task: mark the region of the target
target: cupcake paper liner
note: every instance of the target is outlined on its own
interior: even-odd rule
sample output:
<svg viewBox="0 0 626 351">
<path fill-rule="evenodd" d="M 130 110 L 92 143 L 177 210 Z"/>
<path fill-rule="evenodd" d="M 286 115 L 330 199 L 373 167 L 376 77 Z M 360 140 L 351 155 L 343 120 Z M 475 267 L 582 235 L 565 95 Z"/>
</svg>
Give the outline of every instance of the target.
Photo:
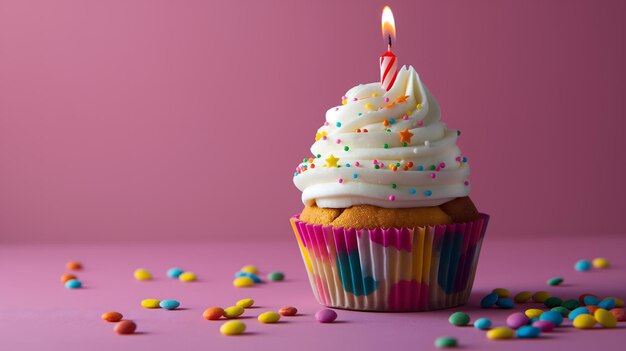
<svg viewBox="0 0 626 351">
<path fill-rule="evenodd" d="M 480 214 L 479 219 L 472 222 L 410 228 L 364 229 L 345 228 L 310 224 L 299 220 L 297 215 L 291 218 L 292 224 L 315 297 L 320 304 L 330 307 L 366 311 L 424 311 L 449 308 L 467 303 L 471 291 L 481 246 L 489 219 L 488 215 Z"/>
</svg>

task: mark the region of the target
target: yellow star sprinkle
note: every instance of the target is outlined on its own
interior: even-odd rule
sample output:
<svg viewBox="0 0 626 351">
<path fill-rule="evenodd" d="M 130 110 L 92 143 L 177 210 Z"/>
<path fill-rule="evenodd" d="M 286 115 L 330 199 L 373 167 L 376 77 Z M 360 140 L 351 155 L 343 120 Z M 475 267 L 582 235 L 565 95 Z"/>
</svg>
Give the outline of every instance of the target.
<svg viewBox="0 0 626 351">
<path fill-rule="evenodd" d="M 327 167 L 337 167 L 337 163 L 339 160 L 339 158 L 333 157 L 335 156 L 331 154 L 331 155 L 329 158 L 325 159 L 326 163 L 327 163 Z"/>
<path fill-rule="evenodd" d="M 323 137 L 327 135 L 327 132 L 325 131 L 320 132 L 322 133 L 316 133 L 315 140 L 317 141 L 321 139 Z"/>
<path fill-rule="evenodd" d="M 406 102 L 406 100 L 410 97 L 407 95 L 403 96 L 402 96 L 395 99 L 396 104 L 397 103 Z"/>
<path fill-rule="evenodd" d="M 409 132 L 408 128 L 405 128 L 404 130 L 398 133 L 400 136 L 400 141 L 410 143 L 411 141 L 411 139 L 414 134 L 410 132 Z"/>
</svg>

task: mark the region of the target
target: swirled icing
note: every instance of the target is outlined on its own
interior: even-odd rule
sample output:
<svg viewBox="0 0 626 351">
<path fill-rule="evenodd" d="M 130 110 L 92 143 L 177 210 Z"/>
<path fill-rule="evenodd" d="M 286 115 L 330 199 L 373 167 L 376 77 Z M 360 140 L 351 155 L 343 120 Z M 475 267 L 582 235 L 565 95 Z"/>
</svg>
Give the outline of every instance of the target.
<svg viewBox="0 0 626 351">
<path fill-rule="evenodd" d="M 440 109 L 438 103 L 422 83 L 413 67 L 402 67 L 393 86 L 389 91 L 385 91 L 379 82 L 359 85 L 349 90 L 342 99 L 342 105 L 327 111 L 325 124 L 317 130 L 315 143 L 311 146 L 312 157 L 299 164 L 294 175 L 294 183 L 302 192 L 303 204 L 329 208 L 345 208 L 355 205 L 367 204 L 387 208 L 403 208 L 436 206 L 458 197 L 467 196 L 471 190 L 468 179 L 469 167 L 457 144 L 458 131 L 447 128 L 440 120 Z"/>
</svg>

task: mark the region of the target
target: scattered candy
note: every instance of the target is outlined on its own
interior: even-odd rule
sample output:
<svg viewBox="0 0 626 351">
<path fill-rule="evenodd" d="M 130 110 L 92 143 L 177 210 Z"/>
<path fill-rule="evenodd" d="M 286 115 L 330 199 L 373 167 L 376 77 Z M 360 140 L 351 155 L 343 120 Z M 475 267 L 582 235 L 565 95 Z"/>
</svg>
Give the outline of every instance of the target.
<svg viewBox="0 0 626 351">
<path fill-rule="evenodd" d="M 203 318 L 207 320 L 217 320 L 224 316 L 224 309 L 223 309 L 219 307 L 211 307 L 206 309 L 203 313 Z"/>
<path fill-rule="evenodd" d="M 240 271 L 253 274 L 257 274 L 258 272 L 258 270 L 256 266 L 252 265 L 246 265 L 240 269 Z"/>
<path fill-rule="evenodd" d="M 323 323 L 331 323 L 336 320 L 338 314 L 334 311 L 329 309 L 323 309 L 316 312 L 315 317 L 318 322 Z"/>
<path fill-rule="evenodd" d="M 246 330 L 246 326 L 243 322 L 239 321 L 228 321 L 223 324 L 220 328 L 220 330 L 221 334 L 226 335 L 237 335 L 241 334 Z"/>
<path fill-rule="evenodd" d="M 624 307 L 624 301 L 621 299 L 614 297 L 608 297 L 603 300 L 612 299 L 615 301 L 615 307 Z"/>
<path fill-rule="evenodd" d="M 549 308 L 553 308 L 556 307 L 561 306 L 563 302 L 560 298 L 552 296 L 551 296 L 544 301 L 544 305 Z"/>
<path fill-rule="evenodd" d="M 539 318 L 544 311 L 540 309 L 528 309 L 525 311 L 525 315 L 529 318 Z"/>
<path fill-rule="evenodd" d="M 578 300 L 579 300 L 580 305 L 583 306 L 585 305 L 584 298 L 587 296 L 592 296 L 596 298 L 598 297 L 592 294 L 583 294 L 581 295 L 580 295 Z M 599 302 L 599 299 L 598 300 Z"/>
<path fill-rule="evenodd" d="M 576 300 L 567 300 L 562 303 L 562 306 L 570 310 L 573 310 L 579 307 L 580 305 L 580 303 Z"/>
<path fill-rule="evenodd" d="M 152 279 L 152 276 L 150 272 L 145 269 L 141 268 L 134 270 L 134 275 L 135 279 L 140 281 L 144 281 Z"/>
<path fill-rule="evenodd" d="M 161 302 L 160 300 L 159 306 L 164 309 L 171 310 L 173 310 L 179 307 L 180 306 L 180 302 L 176 300 L 162 300 Z"/>
<path fill-rule="evenodd" d="M 284 274 L 281 272 L 272 272 L 267 275 L 268 280 L 273 281 L 282 281 L 284 278 Z"/>
<path fill-rule="evenodd" d="M 235 274 L 235 277 L 247 277 L 251 279 L 255 283 L 260 283 L 263 281 L 256 275 L 251 273 L 240 271 Z"/>
<path fill-rule="evenodd" d="M 557 286 L 563 283 L 564 279 L 560 277 L 554 277 L 556 278 L 552 278 L 547 281 L 547 284 L 551 286 Z"/>
<path fill-rule="evenodd" d="M 524 303 L 531 299 L 532 295 L 533 294 L 529 291 L 524 291 L 519 293 L 514 296 L 514 302 L 517 303 Z"/>
<path fill-rule="evenodd" d="M 297 310 L 295 307 L 287 306 L 289 307 L 284 307 L 280 309 L 279 310 L 279 314 L 281 314 L 283 316 L 294 316 L 297 314 Z"/>
<path fill-rule="evenodd" d="M 280 314 L 277 313 L 272 311 L 268 311 L 263 313 L 259 315 L 257 319 L 262 323 L 274 323 L 278 322 L 280 318 Z"/>
<path fill-rule="evenodd" d="M 622 321 L 626 321 L 626 317 L 625 310 L 622 308 L 615 308 L 608 311 L 611 313 L 615 316 L 616 320 L 622 322 Z"/>
<path fill-rule="evenodd" d="M 507 327 L 496 327 L 496 328 L 489 330 L 486 335 L 488 339 L 496 340 L 509 339 L 513 337 L 514 335 L 514 330 Z"/>
<path fill-rule="evenodd" d="M 599 307 L 594 305 L 587 305 L 589 306 L 585 306 L 589 311 L 591 315 L 592 313 L 592 316 Z"/>
<path fill-rule="evenodd" d="M 574 319 L 573 323 L 574 327 L 581 329 L 587 329 L 594 328 L 592 327 L 596 324 L 596 320 L 593 315 L 587 314 L 580 314 Z"/>
<path fill-rule="evenodd" d="M 553 330 L 556 326 L 553 322 L 545 320 L 537 320 L 539 321 L 534 321 L 531 326 L 538 328 L 543 332 L 549 332 Z"/>
<path fill-rule="evenodd" d="M 170 278 L 179 278 L 180 275 L 185 272 L 182 269 L 178 268 L 170 268 L 166 273 L 166 275 Z"/>
<path fill-rule="evenodd" d="M 77 277 L 71 274 L 63 274 L 60 279 L 62 283 L 66 283 L 67 281 L 72 280 L 72 279 L 77 280 Z"/>
<path fill-rule="evenodd" d="M 178 279 L 183 282 L 192 282 L 197 280 L 197 276 L 195 273 L 191 272 L 184 272 L 178 276 Z"/>
<path fill-rule="evenodd" d="M 436 348 L 453 348 L 457 346 L 458 342 L 456 338 L 452 337 L 444 336 L 445 337 L 440 337 L 435 340 L 434 344 Z"/>
<path fill-rule="evenodd" d="M 123 317 L 124 316 L 120 313 L 116 312 L 107 312 L 103 314 L 102 313 L 101 318 L 104 320 L 108 322 L 116 322 L 120 321 Z"/>
<path fill-rule="evenodd" d="M 141 301 L 141 306 L 145 308 L 152 309 L 161 307 L 160 306 L 160 301 L 157 299 L 145 299 Z"/>
<path fill-rule="evenodd" d="M 510 292 L 506 289 L 502 288 L 496 288 L 495 290 L 494 288 L 492 292 L 496 293 L 500 298 L 505 298 L 510 296 Z"/>
<path fill-rule="evenodd" d="M 553 323 L 557 326 L 559 326 L 563 321 L 563 317 L 559 312 L 551 311 L 547 311 L 543 313 L 542 313 L 539 319 L 549 321 Z"/>
<path fill-rule="evenodd" d="M 461 312 L 456 312 L 452 314 L 451 314 L 448 320 L 450 324 L 457 326 L 465 326 L 469 324 L 470 320 L 470 318 L 468 314 Z"/>
<path fill-rule="evenodd" d="M 80 262 L 74 261 L 70 261 L 66 263 L 66 268 L 69 270 L 80 270 L 82 269 L 82 265 Z"/>
<path fill-rule="evenodd" d="M 610 265 L 609 261 L 607 259 L 603 258 L 594 258 L 592 262 L 593 266 L 597 268 L 608 268 Z"/>
<path fill-rule="evenodd" d="M 577 261 L 575 265 L 575 270 L 580 271 L 586 271 L 590 270 L 592 265 L 590 261 L 584 259 L 580 259 L 582 260 Z"/>
<path fill-rule="evenodd" d="M 533 301 L 537 302 L 542 303 L 550 297 L 551 297 L 551 294 L 546 291 L 541 291 L 534 293 L 532 296 Z"/>
<path fill-rule="evenodd" d="M 477 329 L 482 330 L 486 330 L 490 328 L 492 324 L 492 322 L 490 319 L 486 318 L 478 318 L 474 323 L 474 327 Z"/>
<path fill-rule="evenodd" d="M 513 329 L 517 329 L 528 324 L 529 322 L 529 318 L 523 313 L 525 312 L 517 312 L 510 315 L 506 318 L 506 325 L 509 327 Z"/>
<path fill-rule="evenodd" d="M 590 314 L 590 312 L 588 308 L 584 307 L 579 307 L 573 310 L 568 314 L 568 318 L 573 321 L 578 315 L 583 314 Z"/>
<path fill-rule="evenodd" d="M 595 320 L 601 325 L 606 328 L 615 328 L 617 325 L 617 320 L 615 316 L 610 312 L 605 309 L 601 308 L 600 308 L 595 311 L 594 316 Z"/>
<path fill-rule="evenodd" d="M 244 308 L 244 309 L 253 306 L 254 302 L 254 300 L 250 298 L 247 298 L 237 301 L 236 306 L 238 306 Z"/>
<path fill-rule="evenodd" d="M 525 325 L 525 326 L 520 327 L 516 332 L 517 337 L 520 338 L 536 338 L 540 335 L 541 331 L 541 329 L 537 327 Z"/>
<path fill-rule="evenodd" d="M 75 279 L 71 279 L 67 281 L 66 281 L 64 285 L 66 288 L 71 289 L 77 289 L 82 287 L 82 283 L 79 280 Z"/>
<path fill-rule="evenodd" d="M 497 301 L 499 297 L 499 295 L 495 291 L 485 296 L 480 302 L 480 307 L 483 308 L 489 308 L 493 306 Z"/>
<path fill-rule="evenodd" d="M 496 307 L 497 306 L 503 309 L 510 309 L 514 308 L 514 301 L 508 298 L 499 298 L 496 303 Z"/>
<path fill-rule="evenodd" d="M 563 317 L 567 317 L 569 315 L 570 311 L 570 310 L 562 306 L 558 306 L 551 309 L 551 311 L 554 311 L 560 313 Z"/>
<path fill-rule="evenodd" d="M 236 287 L 249 287 L 254 285 L 254 281 L 250 278 L 248 277 L 238 277 L 233 281 L 233 285 Z"/>
<path fill-rule="evenodd" d="M 607 310 L 610 310 L 616 307 L 616 303 L 614 299 L 612 299 L 608 298 L 610 299 L 605 299 L 601 301 L 598 305 L 599 308 Z"/>
<path fill-rule="evenodd" d="M 227 319 L 231 319 L 236 318 L 243 314 L 244 312 L 244 308 L 239 306 L 232 306 L 225 309 L 223 314 Z"/>
<path fill-rule="evenodd" d="M 583 301 L 584 305 L 587 306 L 598 306 L 600 302 L 600 300 L 596 297 L 592 295 L 586 295 L 588 296 L 584 296 Z"/>
<path fill-rule="evenodd" d="M 119 335 L 124 335 L 133 334 L 136 330 L 137 325 L 133 322 L 128 320 L 124 320 L 117 323 L 116 324 L 114 328 L 115 333 Z"/>
</svg>

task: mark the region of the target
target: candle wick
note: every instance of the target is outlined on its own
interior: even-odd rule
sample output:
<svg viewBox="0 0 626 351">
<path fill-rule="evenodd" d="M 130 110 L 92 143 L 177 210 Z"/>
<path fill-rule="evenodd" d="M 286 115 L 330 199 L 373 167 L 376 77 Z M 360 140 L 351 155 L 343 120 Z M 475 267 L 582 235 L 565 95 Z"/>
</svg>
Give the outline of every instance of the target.
<svg viewBox="0 0 626 351">
<path fill-rule="evenodd" d="M 392 41 L 391 36 L 390 34 L 388 37 L 388 52 L 391 52 Z"/>
</svg>

